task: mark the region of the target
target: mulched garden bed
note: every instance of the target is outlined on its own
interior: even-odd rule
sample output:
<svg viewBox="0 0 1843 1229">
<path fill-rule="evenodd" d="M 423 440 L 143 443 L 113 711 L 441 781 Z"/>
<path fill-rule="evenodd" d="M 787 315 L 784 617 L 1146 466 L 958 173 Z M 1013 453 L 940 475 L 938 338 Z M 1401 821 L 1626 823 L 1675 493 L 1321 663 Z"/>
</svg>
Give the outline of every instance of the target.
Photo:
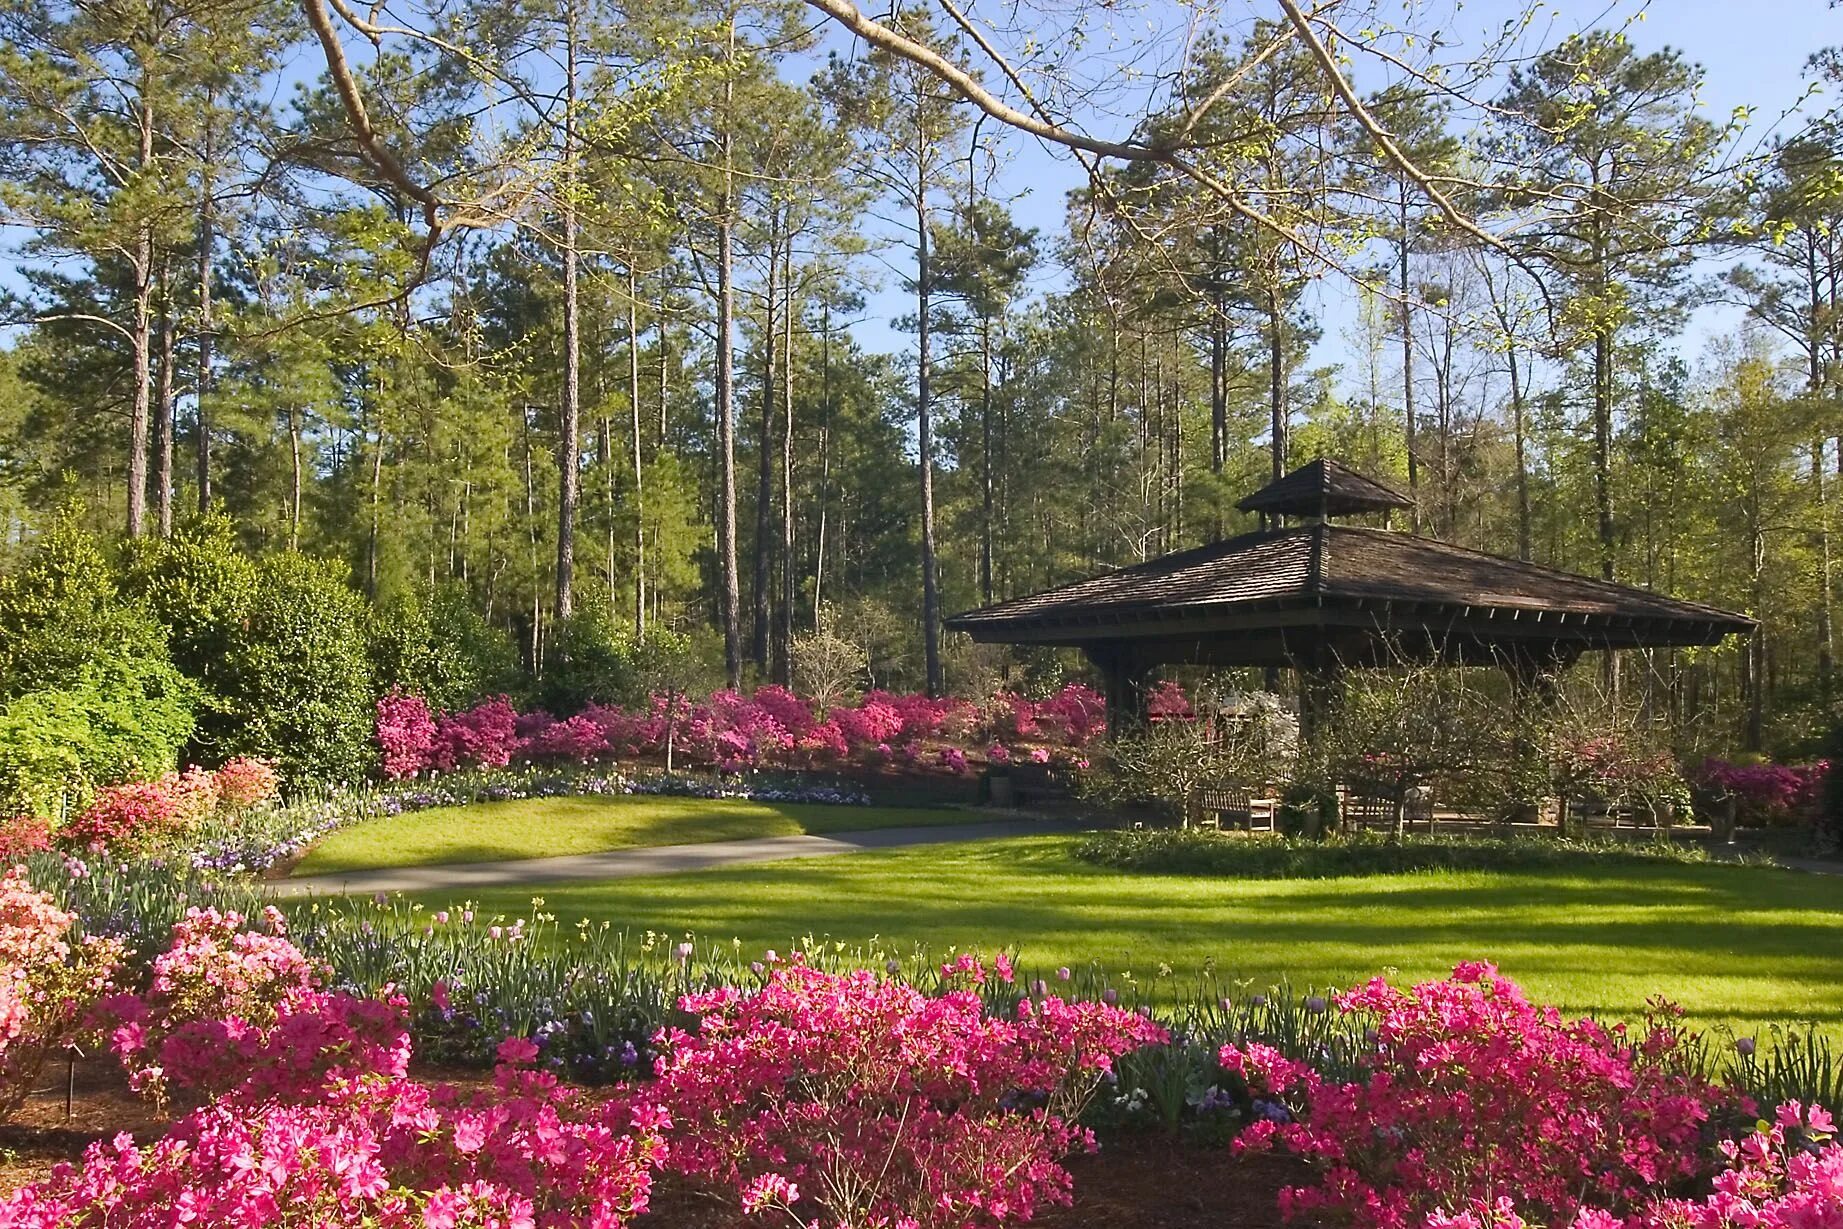
<svg viewBox="0 0 1843 1229">
<path fill-rule="evenodd" d="M 1043 1209 L 1033 1224 L 1049 1229 L 1075 1229 L 1103 1225 L 1113 1229 L 1279 1229 L 1278 1190 L 1304 1176 L 1297 1162 L 1269 1155 L 1236 1160 L 1225 1146 L 1191 1146 L 1156 1136 L 1133 1136 L 1110 1142 L 1096 1155 L 1075 1157 L 1068 1164 L 1076 1184 L 1073 1207 Z M 158 1137 L 166 1121 L 128 1090 L 122 1073 L 112 1062 L 80 1061 L 66 1118 L 66 1067 L 60 1063 L 48 1069 L 38 1088 L 10 1123 L 0 1126 L 0 1196 L 46 1176 L 58 1161 L 78 1161 L 88 1144 L 127 1131 L 144 1140 Z M 636 1222 L 637 1229 L 736 1229 L 753 1224 L 668 1176 L 656 1179 L 654 1210 Z M 485 1081 L 480 1072 L 417 1072 L 463 1084 Z"/>
</svg>

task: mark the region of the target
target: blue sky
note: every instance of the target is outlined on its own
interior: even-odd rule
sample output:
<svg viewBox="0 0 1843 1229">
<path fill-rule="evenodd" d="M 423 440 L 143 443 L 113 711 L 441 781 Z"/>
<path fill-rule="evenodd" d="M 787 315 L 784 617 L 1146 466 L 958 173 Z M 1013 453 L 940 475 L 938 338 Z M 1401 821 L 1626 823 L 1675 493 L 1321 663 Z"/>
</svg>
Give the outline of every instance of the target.
<svg viewBox="0 0 1843 1229">
<path fill-rule="evenodd" d="M 1711 118 L 1725 121 L 1736 106 L 1753 107 L 1757 129 L 1765 136 L 1783 112 L 1799 103 L 1809 84 L 1803 75 L 1807 57 L 1824 46 L 1843 43 L 1843 10 L 1832 10 L 1826 0 L 1657 0 L 1647 5 L 1563 0 L 1546 4 L 1542 19 L 1555 39 L 1573 30 L 1621 22 L 1642 13 L 1630 28 L 1633 41 L 1643 50 L 1674 46 L 1706 69 L 1704 105 Z M 1010 158 L 995 187 L 998 196 L 1011 198 L 1015 218 L 1053 238 L 1062 229 L 1065 192 L 1085 182 L 1073 156 L 1022 136 L 1010 141 Z M 884 273 L 884 287 L 870 297 L 868 318 L 855 328 L 860 340 L 872 349 L 901 352 L 911 349 L 914 339 L 889 327 L 888 321 L 911 308 L 892 274 Z M 1315 291 L 1311 304 L 1324 332 L 1316 357 L 1319 362 L 1335 362 L 1345 348 L 1343 334 L 1355 314 L 1346 286 L 1334 279 Z M 1523 9 L 1511 0 L 1478 0 L 1441 9 L 1449 38 L 1473 40 Z M 1733 312 L 1711 307 L 1698 313 L 1682 344 L 1692 358 L 1707 336 L 1732 324 Z M 1060 271 L 1046 262 L 1036 273 L 1037 290 L 1054 290 L 1060 283 Z M 1277 13 L 1277 7 L 1254 0 L 1227 0 L 1229 10 Z M 1095 135 L 1122 135 L 1126 123 L 1102 121 Z M 906 252 L 896 247 L 888 257 L 906 270 Z M 1375 68 L 1359 60 L 1355 70 L 1360 80 Z M 1838 99 L 1818 98 L 1811 105 L 1831 105 Z"/>
</svg>

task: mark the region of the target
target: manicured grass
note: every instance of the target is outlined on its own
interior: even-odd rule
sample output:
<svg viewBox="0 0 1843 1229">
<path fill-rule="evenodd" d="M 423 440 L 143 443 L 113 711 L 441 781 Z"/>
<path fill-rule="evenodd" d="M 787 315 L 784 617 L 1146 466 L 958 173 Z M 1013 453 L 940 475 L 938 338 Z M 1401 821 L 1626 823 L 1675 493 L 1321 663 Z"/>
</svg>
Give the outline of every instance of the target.
<svg viewBox="0 0 1843 1229">
<path fill-rule="evenodd" d="M 597 884 L 543 886 L 545 908 L 567 923 L 583 915 L 623 926 L 787 950 L 802 935 L 945 947 L 1015 945 L 1036 970 L 1093 960 L 1145 982 L 1157 980 L 1159 963 L 1171 965 L 1171 990 L 1208 968 L 1264 986 L 1285 977 L 1296 986 L 1345 985 L 1383 970 L 1414 978 L 1440 975 L 1461 959 L 1493 959 L 1536 996 L 1575 1012 L 1629 1018 L 1661 992 L 1705 1023 L 1725 1022 L 1747 1031 L 1774 1020 L 1812 1019 L 1843 1042 L 1843 877 L 1725 866 L 1637 865 L 1493 872 L 1443 871 L 1343 879 L 1244 881 L 1116 871 L 1077 861 L 1069 852 L 1076 838 L 1047 836 L 860 854 Z M 514 915 L 529 910 L 533 888 L 486 893 L 481 907 Z"/>
<path fill-rule="evenodd" d="M 748 838 L 971 822 L 991 818 L 973 812 L 943 808 L 905 808 L 776 803 L 650 796 L 533 798 L 429 809 L 368 821 L 333 833 L 313 848 L 293 874 L 309 875 L 385 867 L 475 862 L 568 855 L 630 847 L 697 843 Z"/>
</svg>

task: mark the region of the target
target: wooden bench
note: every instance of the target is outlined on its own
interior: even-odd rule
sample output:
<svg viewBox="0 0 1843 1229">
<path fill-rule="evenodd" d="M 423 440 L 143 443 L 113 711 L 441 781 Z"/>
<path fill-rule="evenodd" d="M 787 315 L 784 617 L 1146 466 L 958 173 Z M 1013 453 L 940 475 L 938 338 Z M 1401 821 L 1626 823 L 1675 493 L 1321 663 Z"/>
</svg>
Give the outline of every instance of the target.
<svg viewBox="0 0 1843 1229">
<path fill-rule="evenodd" d="M 1393 831 L 1397 825 L 1399 804 L 1393 798 L 1374 795 L 1347 792 L 1342 796 L 1340 809 L 1342 825 L 1345 830 L 1357 828 L 1375 828 Z"/>
<path fill-rule="evenodd" d="M 1200 825 L 1208 819 L 1217 829 L 1230 828 L 1251 832 L 1257 830 L 1272 831 L 1274 827 L 1274 810 L 1271 805 L 1257 809 L 1257 801 L 1248 790 L 1198 786 L 1192 793 L 1187 821 Z"/>
<path fill-rule="evenodd" d="M 1013 765 L 1011 772 L 1013 806 L 1027 808 L 1047 803 L 1053 804 L 1069 802 L 1075 797 L 1075 775 L 1068 769 L 1046 764 L 1023 763 Z"/>
</svg>

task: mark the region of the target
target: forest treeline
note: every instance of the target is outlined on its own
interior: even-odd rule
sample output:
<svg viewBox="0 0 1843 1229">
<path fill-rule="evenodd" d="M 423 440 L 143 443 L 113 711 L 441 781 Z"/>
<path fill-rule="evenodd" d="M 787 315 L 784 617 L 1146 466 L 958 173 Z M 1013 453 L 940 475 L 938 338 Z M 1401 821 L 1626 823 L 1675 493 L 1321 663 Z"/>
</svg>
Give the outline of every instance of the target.
<svg viewBox="0 0 1843 1229">
<path fill-rule="evenodd" d="M 460 594 L 540 672 L 552 637 L 583 621 L 636 640 L 665 627 L 703 643 L 731 680 L 787 681 L 793 644 L 822 623 L 861 647 L 876 685 L 977 692 L 1001 669 L 1056 669 L 940 636 L 941 615 L 1258 526 L 1233 502 L 1294 463 L 1335 455 L 1413 495 L 1399 528 L 1742 610 L 1762 620 L 1752 642 L 1636 662 L 1647 698 L 1749 747 L 1805 748 L 1832 722 L 1834 485 L 1843 477 L 1842 147 L 1827 117 L 1784 124 L 1771 140 L 1699 109 L 1700 67 L 1619 27 L 1586 31 L 1480 68 L 1462 85 L 1402 58 L 1385 85 L 1347 75 L 1306 18 L 1204 33 L 1157 89 L 1124 157 L 1073 149 L 1091 172 L 1053 229 L 1020 221 L 1003 122 L 917 58 L 851 40 L 812 5 L 774 0 L 459 0 L 405 16 L 257 0 L 4 0 L 0 10 L 0 205 L 16 245 L 0 362 L 0 561 L 21 557 L 65 509 L 106 534 L 157 537 L 218 508 L 253 556 L 300 551 L 336 560 L 370 599 Z M 979 27 L 913 4 L 884 17 L 885 27 L 957 64 L 976 60 Z M 912 345 L 871 352 L 853 325 L 898 294 Z M 1746 325 L 1675 358 L 1697 307 L 1719 302 Z M 1814 46 L 1813 80 L 1830 81 L 1837 66 Z"/>
</svg>

